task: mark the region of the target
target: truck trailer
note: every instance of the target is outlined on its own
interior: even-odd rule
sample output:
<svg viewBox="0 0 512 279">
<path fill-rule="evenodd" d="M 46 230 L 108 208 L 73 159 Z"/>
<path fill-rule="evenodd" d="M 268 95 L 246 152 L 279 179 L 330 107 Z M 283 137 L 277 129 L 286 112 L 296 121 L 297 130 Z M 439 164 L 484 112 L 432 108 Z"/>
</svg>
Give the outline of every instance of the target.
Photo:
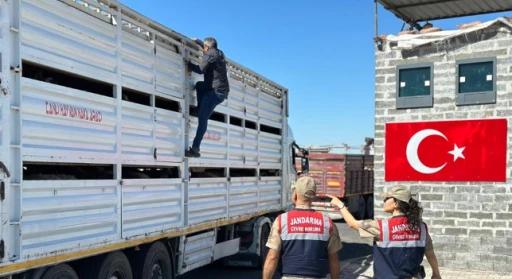
<svg viewBox="0 0 512 279">
<path fill-rule="evenodd" d="M 1 111 L 0 188 L 0 278 L 153 278 L 171 278 L 221 259 L 228 265 L 261 266 L 266 252 L 264 245 L 275 217 L 289 208 L 290 185 L 297 177 L 294 161 L 299 149 L 288 124 L 288 89 L 231 60 L 227 61 L 231 91 L 227 100 L 218 106 L 211 118 L 203 142 L 200 158 L 185 159 L 184 151 L 192 142 L 198 123 L 194 113 L 197 103 L 194 85 L 203 76 L 187 71 L 184 60 L 200 63 L 203 51 L 192 40 L 114 0 L 5 0 L 0 2 Z M 308 158 L 302 158 L 302 169 L 308 169 Z"/>
<path fill-rule="evenodd" d="M 374 207 L 374 187 L 373 164 L 374 159 L 371 153 L 373 143 L 373 139 L 369 139 L 366 144 L 362 146 L 362 154 L 338 153 L 333 153 L 331 148 L 322 148 L 308 149 L 308 158 L 309 170 L 299 175 L 313 177 L 318 186 L 317 199 L 312 203 L 312 208 L 329 216 L 334 220 L 338 220 L 343 218 L 338 208 L 330 204 L 330 198 L 325 195 L 335 196 L 341 199 L 346 205 L 349 211 L 358 219 L 373 219 Z M 299 171 L 301 171 L 302 159 L 296 158 L 296 165 Z"/>
</svg>

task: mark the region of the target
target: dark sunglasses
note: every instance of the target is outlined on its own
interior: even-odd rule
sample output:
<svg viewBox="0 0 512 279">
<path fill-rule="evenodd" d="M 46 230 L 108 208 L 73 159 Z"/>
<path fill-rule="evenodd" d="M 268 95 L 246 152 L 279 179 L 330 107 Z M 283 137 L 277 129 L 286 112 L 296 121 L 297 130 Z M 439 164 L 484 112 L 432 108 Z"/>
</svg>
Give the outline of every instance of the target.
<svg viewBox="0 0 512 279">
<path fill-rule="evenodd" d="M 387 197 L 383 200 L 384 202 L 384 203 L 388 200 L 394 198 L 392 197 Z"/>
</svg>

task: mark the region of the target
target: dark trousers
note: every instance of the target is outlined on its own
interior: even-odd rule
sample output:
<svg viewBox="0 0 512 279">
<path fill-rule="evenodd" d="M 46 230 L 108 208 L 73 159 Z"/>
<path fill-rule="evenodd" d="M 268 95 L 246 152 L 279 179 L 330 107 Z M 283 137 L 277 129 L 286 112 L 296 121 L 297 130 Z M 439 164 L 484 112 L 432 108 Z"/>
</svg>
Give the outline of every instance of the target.
<svg viewBox="0 0 512 279">
<path fill-rule="evenodd" d="M 208 120 L 212 114 L 217 105 L 223 102 L 227 98 L 227 94 L 216 93 L 213 89 L 209 90 L 205 90 L 204 82 L 200 81 L 196 83 L 195 89 L 196 88 L 198 108 L 198 126 L 197 131 L 195 137 L 193 141 L 192 150 L 196 152 L 200 152 L 200 145 L 204 135 L 207 129 Z"/>
</svg>

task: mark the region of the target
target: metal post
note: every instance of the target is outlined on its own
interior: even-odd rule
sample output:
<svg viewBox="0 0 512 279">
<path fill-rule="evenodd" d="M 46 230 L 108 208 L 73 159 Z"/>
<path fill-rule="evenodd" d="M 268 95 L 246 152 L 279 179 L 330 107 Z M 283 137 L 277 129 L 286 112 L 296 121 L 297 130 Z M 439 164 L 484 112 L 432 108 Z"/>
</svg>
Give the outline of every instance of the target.
<svg viewBox="0 0 512 279">
<path fill-rule="evenodd" d="M 373 37 L 378 37 L 378 5 L 377 0 L 374 0 L 374 24 L 375 36 Z"/>
<path fill-rule="evenodd" d="M 116 164 L 113 166 L 114 178 L 117 182 L 116 189 L 118 195 L 117 198 L 118 205 L 117 209 L 117 235 L 118 239 L 123 239 L 123 207 L 124 209 L 122 194 L 123 190 L 122 175 L 122 143 L 123 139 L 122 128 L 123 117 L 122 94 L 122 66 L 123 62 L 122 53 L 123 40 L 125 36 L 123 29 L 122 18 L 122 10 L 119 6 L 118 11 L 111 15 L 117 23 L 116 40 L 116 66 L 116 74 L 117 76 L 114 94 L 116 101 L 116 151 L 117 155 Z"/>
<path fill-rule="evenodd" d="M 2 81 L 3 92 L 2 96 L 3 100 L 3 110 L 9 109 L 10 111 L 2 111 L 4 117 L 2 123 L 5 128 L 2 131 L 4 135 L 9 137 L 9 141 L 3 142 L 3 146 L 9 146 L 10 159 L 1 158 L 7 167 L 4 171 L 4 199 L 2 208 L 3 210 L 2 225 L 5 229 L 2 230 L 2 239 L 13 239 L 6 243 L 7 248 L 3 248 L 4 253 L 12 262 L 21 258 L 22 244 L 22 220 L 23 195 L 24 197 L 22 176 L 23 172 L 23 145 L 22 128 L 23 110 L 21 81 L 23 68 L 21 56 L 21 0 L 15 0 L 13 1 L 2 1 L 2 16 L 7 16 L 3 23 L 8 25 L 3 27 L 2 34 L 2 38 L 7 42 L 9 51 L 3 48 L 5 60 L 10 64 L 5 73 L 6 82 Z M 10 168 L 10 180 L 8 175 Z M 6 209 L 9 210 L 5 215 Z M 5 232 L 7 228 L 9 232 Z"/>
</svg>

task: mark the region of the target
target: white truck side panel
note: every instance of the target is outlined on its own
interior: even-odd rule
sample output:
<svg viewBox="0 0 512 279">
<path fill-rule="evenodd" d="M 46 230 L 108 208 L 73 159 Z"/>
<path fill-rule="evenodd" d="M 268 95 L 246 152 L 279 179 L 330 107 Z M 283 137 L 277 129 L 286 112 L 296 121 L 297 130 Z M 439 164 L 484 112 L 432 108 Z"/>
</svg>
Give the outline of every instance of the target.
<svg viewBox="0 0 512 279">
<path fill-rule="evenodd" d="M 230 89 L 228 106 L 233 110 L 231 111 L 236 111 L 243 112 L 245 107 L 244 101 L 245 93 L 245 89 L 246 85 L 240 81 L 237 80 L 232 78 L 229 78 Z"/>
<path fill-rule="evenodd" d="M 27 78 L 22 78 L 22 97 L 23 109 L 22 117 L 23 121 L 22 134 L 24 140 L 23 151 L 24 160 L 49 162 L 50 161 L 58 162 L 75 161 L 96 163 L 101 162 L 107 162 L 114 163 L 116 155 L 116 103 L 115 99 Z"/>
<path fill-rule="evenodd" d="M 229 128 L 229 147 L 228 147 L 230 152 L 229 157 L 229 162 L 233 165 L 239 165 L 239 166 L 244 164 L 244 128 L 231 125 Z"/>
<path fill-rule="evenodd" d="M 162 93 L 166 95 L 173 96 L 182 99 L 184 98 L 183 94 L 182 77 L 183 71 L 182 67 L 183 61 L 183 57 L 180 55 L 161 46 L 160 47 L 157 43 L 156 48 L 155 74 L 156 90 L 158 93 Z"/>
<path fill-rule="evenodd" d="M 201 143 L 201 157 L 190 161 L 191 164 L 205 163 L 205 164 L 222 166 L 223 164 L 227 164 L 228 160 L 227 154 L 228 152 L 228 146 L 227 144 L 229 124 L 210 120 L 208 124 L 208 129 L 205 134 Z M 198 123 L 198 118 L 193 116 L 189 118 L 191 127 L 189 133 L 191 141 L 189 145 L 191 146 L 197 131 Z"/>
<path fill-rule="evenodd" d="M 201 158 L 185 159 L 182 151 L 192 143 L 197 127 L 197 118 L 186 113 L 190 105 L 196 106 L 196 92 L 189 87 L 204 78 L 200 75 L 185 73 L 183 58 L 197 52 L 188 39 L 147 19 L 112 0 L 101 0 L 113 4 L 111 9 L 92 0 L 76 1 L 70 0 L 6 0 L 0 2 L 1 67 L 0 117 L 0 159 L 11 172 L 11 178 L 5 178 L 5 200 L 0 200 L 1 222 L 0 238 L 6 243 L 6 256 L 0 260 L 0 275 L 31 267 L 22 263 L 43 258 L 33 266 L 67 260 L 68 253 L 81 252 L 74 258 L 88 255 L 82 251 L 113 245 L 120 248 L 122 243 L 154 236 L 178 236 L 267 213 L 283 210 L 286 202 L 288 176 L 284 164 L 290 154 L 286 138 L 288 126 L 284 109 L 287 90 L 229 60 L 231 92 L 228 99 L 216 108 L 216 112 L 224 115 L 224 121 L 210 120 L 201 148 Z M 77 164 L 107 164 L 112 166 L 113 178 L 88 180 L 41 180 L 24 180 L 21 167 L 22 161 L 27 162 Z M 27 63 L 43 66 L 109 84 L 113 91 L 102 95 L 33 79 L 10 69 L 20 67 L 19 56 Z M 181 178 L 122 179 L 123 166 L 138 167 L 178 167 Z M 186 271 L 211 261 L 213 251 L 189 251 L 185 251 Z M 223 169 L 225 177 L 188 177 L 189 167 L 210 167 Z M 147 94 L 150 103 L 139 104 L 120 96 L 124 88 Z M 215 232 L 196 238 L 210 248 L 215 241 Z M 246 169 L 255 173 L 243 178 L 229 173 L 234 169 Z M 162 107 L 162 100 L 176 104 L 179 108 Z M 20 28 L 16 29 L 16 15 L 21 19 Z M 140 17 L 147 25 L 138 22 L 132 17 Z M 22 40 L 17 48 L 17 33 Z"/>
<path fill-rule="evenodd" d="M 282 136 L 277 135 L 263 132 L 260 132 L 258 149 L 259 147 L 259 161 L 262 168 L 273 168 L 280 169 L 282 161 L 282 153 L 283 151 L 281 145 Z"/>
<path fill-rule="evenodd" d="M 58 68 L 106 82 L 110 82 L 117 79 L 116 70 L 117 59 L 116 54 L 117 27 L 92 17 L 76 9 L 72 9 L 67 5 L 61 2 L 52 0 L 22 0 L 21 5 L 21 27 L 20 33 L 22 41 L 22 54 L 24 58 L 45 65 Z"/>
<path fill-rule="evenodd" d="M 117 230 L 117 219 L 120 217 L 117 210 L 118 205 L 117 200 L 117 182 L 113 180 L 87 181 L 81 180 L 35 181 L 24 181 L 22 194 L 23 200 L 21 228 L 22 258 L 27 259 L 34 257 L 45 257 L 57 253 L 62 253 L 79 249 L 100 243 L 109 243 L 118 239 Z"/>
<path fill-rule="evenodd" d="M 188 214 L 189 226 L 207 221 L 223 218 L 227 218 L 228 214 L 227 201 L 227 196 L 228 192 L 226 179 L 222 178 L 200 178 L 196 179 L 192 179 L 189 183 L 189 193 Z"/>
<path fill-rule="evenodd" d="M 162 109 L 155 109 L 156 120 L 154 129 L 155 141 L 154 145 L 157 151 L 157 156 L 156 160 L 159 161 L 182 162 L 184 150 L 184 120 L 181 113 Z M 184 107 L 184 99 L 179 101 L 181 107 Z"/>
<path fill-rule="evenodd" d="M 260 209 L 269 211 L 276 210 L 281 210 L 281 193 L 283 186 L 281 177 L 262 177 L 259 183 L 259 193 L 258 198 L 259 202 L 258 205 Z"/>
<path fill-rule="evenodd" d="M 230 217 L 234 217 L 250 213 L 254 213 L 259 210 L 258 199 L 258 182 L 256 178 L 232 178 L 230 187 L 229 196 L 229 203 Z"/>
<path fill-rule="evenodd" d="M 259 102 L 259 116 L 261 117 L 261 121 L 267 125 L 280 128 L 282 127 L 282 115 L 281 100 L 275 98 L 267 94 L 259 94 L 260 97 Z"/>
<path fill-rule="evenodd" d="M 258 133 L 255 129 L 244 128 L 244 147 L 245 165 L 248 166 L 255 166 L 259 163 L 258 156 Z"/>
<path fill-rule="evenodd" d="M 153 161 L 153 134 L 155 122 L 154 120 L 155 116 L 155 110 L 151 107 L 124 101 L 122 101 L 122 120 L 121 124 L 122 130 L 122 136 L 121 140 L 123 159 L 126 162 L 142 160 L 143 161 Z"/>
<path fill-rule="evenodd" d="M 155 88 L 153 84 L 153 69 L 155 45 L 136 36 L 124 31 L 122 35 L 122 63 L 121 67 L 122 77 L 122 85 L 125 87 L 132 88 L 142 92 L 150 93 L 154 93 Z"/>
<path fill-rule="evenodd" d="M 160 233 L 173 229 L 179 228 L 183 226 L 181 201 L 182 201 L 182 183 L 181 179 L 133 179 L 129 180 L 123 180 L 123 191 L 122 195 L 123 205 L 123 222 L 122 226 L 123 230 L 122 238 L 129 238 Z"/>
<path fill-rule="evenodd" d="M 246 116 L 248 119 L 255 120 L 257 119 L 259 103 L 258 100 L 258 96 L 261 92 L 259 90 L 255 88 L 250 86 L 246 86 L 246 94 L 244 97 L 244 103 L 246 111 Z"/>
</svg>

